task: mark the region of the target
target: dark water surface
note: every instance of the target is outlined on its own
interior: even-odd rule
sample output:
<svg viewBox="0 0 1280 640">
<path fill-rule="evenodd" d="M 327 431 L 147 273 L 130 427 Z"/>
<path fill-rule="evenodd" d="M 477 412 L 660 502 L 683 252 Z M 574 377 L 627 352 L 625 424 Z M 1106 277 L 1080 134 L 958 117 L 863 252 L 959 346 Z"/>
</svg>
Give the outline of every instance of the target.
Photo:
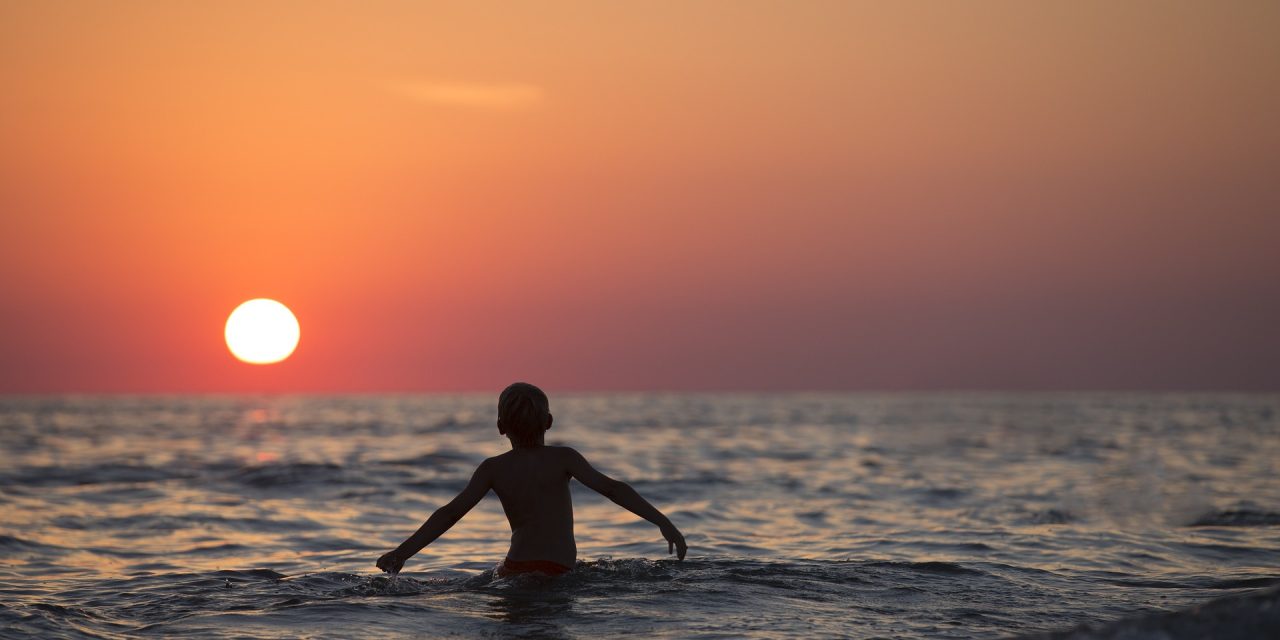
<svg viewBox="0 0 1280 640">
<path fill-rule="evenodd" d="M 181 397 L 0 398 L 0 627 L 5 635 L 64 637 L 204 636 L 209 637 L 603 636 L 980 638 L 1042 633 L 1075 638 L 1278 637 L 1280 615 L 1280 397 L 1260 395 L 606 395 L 552 397 L 556 422 L 548 440 L 575 446 L 605 473 L 627 480 L 681 526 L 692 548 L 683 564 L 669 559 L 657 529 L 574 484 L 580 566 L 566 578 L 495 579 L 491 568 L 504 555 L 509 530 L 493 495 L 389 582 L 371 564 L 462 488 L 477 462 L 507 448 L 494 429 L 494 396 Z"/>
</svg>

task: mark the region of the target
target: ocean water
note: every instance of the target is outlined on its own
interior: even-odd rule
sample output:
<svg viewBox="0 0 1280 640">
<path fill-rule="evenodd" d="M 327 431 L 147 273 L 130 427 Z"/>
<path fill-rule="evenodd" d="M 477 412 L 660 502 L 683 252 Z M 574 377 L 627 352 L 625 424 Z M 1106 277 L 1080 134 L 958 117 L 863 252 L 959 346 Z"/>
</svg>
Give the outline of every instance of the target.
<svg viewBox="0 0 1280 640">
<path fill-rule="evenodd" d="M 496 394 L 447 396 L 8 397 L 0 405 L 0 635 L 111 638 L 137 636 L 379 638 L 455 636 L 585 638 L 631 635 L 702 638 L 982 638 L 1033 635 L 1060 638 L 1280 638 L 1280 397 L 1272 395 L 972 394 L 609 394 L 552 396 L 556 421 L 548 442 L 575 446 L 604 472 L 629 482 L 683 529 L 691 549 L 684 563 L 671 559 L 658 530 L 577 484 L 573 487 L 580 563 L 566 578 L 494 578 L 510 533 L 492 494 L 391 581 L 372 565 L 462 487 L 477 463 L 508 448 L 494 427 Z"/>
</svg>

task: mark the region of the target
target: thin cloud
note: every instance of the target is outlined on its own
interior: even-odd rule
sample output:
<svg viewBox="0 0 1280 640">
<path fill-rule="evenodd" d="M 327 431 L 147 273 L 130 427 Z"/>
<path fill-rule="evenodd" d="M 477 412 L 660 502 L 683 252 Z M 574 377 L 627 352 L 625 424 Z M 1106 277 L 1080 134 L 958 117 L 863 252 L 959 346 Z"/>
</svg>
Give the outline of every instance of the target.
<svg viewBox="0 0 1280 640">
<path fill-rule="evenodd" d="M 535 85 L 523 83 L 501 83 L 479 84 L 414 82 L 401 82 L 390 86 L 394 92 L 413 100 L 424 103 L 444 106 L 496 110 L 522 110 L 536 107 L 545 102 L 545 90 Z"/>
</svg>

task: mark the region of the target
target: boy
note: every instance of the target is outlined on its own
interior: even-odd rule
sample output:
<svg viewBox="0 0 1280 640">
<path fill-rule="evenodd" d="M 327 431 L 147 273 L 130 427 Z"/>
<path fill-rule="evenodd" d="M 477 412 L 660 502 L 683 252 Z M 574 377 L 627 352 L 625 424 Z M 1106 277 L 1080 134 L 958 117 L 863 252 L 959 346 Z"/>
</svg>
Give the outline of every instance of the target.
<svg viewBox="0 0 1280 640">
<path fill-rule="evenodd" d="M 378 558 L 377 567 L 394 575 L 399 572 L 405 561 L 448 530 L 492 489 L 499 498 L 512 530 L 511 547 L 497 573 L 501 576 L 533 572 L 559 575 L 570 571 L 576 561 L 572 506 L 568 482 L 571 477 L 658 527 L 669 544 L 669 553 L 676 553 L 681 561 L 686 556 L 687 546 L 681 533 L 666 517 L 626 484 L 608 477 L 593 468 L 580 453 L 568 447 L 546 446 L 543 438 L 553 421 L 547 397 L 540 389 L 528 383 L 518 382 L 506 388 L 499 397 L 498 432 L 511 440 L 511 451 L 483 461 L 461 493 L 449 503 L 435 511 L 421 527 L 398 547 Z"/>
</svg>

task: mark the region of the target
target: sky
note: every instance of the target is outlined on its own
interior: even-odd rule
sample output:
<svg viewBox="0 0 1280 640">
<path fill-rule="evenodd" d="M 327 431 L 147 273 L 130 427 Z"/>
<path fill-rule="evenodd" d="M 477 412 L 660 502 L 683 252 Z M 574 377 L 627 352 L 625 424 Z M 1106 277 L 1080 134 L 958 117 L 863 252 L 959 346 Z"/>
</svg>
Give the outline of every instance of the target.
<svg viewBox="0 0 1280 640">
<path fill-rule="evenodd" d="M 1280 390 L 1280 4 L 1272 2 L 537 2 L 8 2 L 0 12 L 0 393 L 488 391 L 525 379 L 551 390 Z M 295 311 L 302 329 L 298 350 L 282 364 L 250 366 L 231 357 L 221 331 L 232 308 L 257 296 L 277 299 Z"/>
</svg>

